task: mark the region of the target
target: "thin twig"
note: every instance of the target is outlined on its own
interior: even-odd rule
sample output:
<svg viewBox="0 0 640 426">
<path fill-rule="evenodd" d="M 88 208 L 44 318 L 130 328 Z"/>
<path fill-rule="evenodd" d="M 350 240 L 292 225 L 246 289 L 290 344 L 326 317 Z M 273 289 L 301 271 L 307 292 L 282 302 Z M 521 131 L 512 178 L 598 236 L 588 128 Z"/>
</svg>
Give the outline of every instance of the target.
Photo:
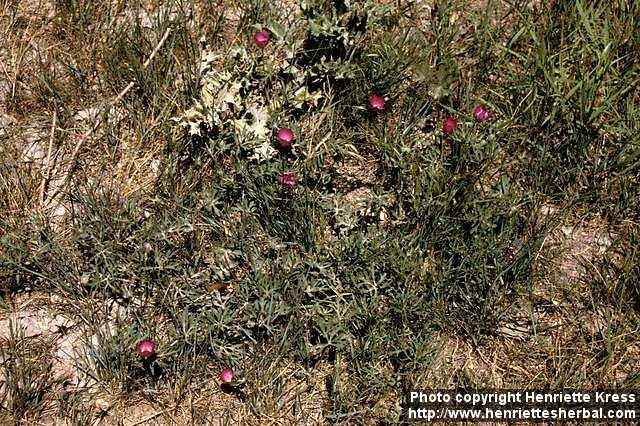
<svg viewBox="0 0 640 426">
<path fill-rule="evenodd" d="M 147 60 L 143 64 L 143 69 L 147 69 L 150 64 L 160 49 L 166 41 L 170 33 L 171 29 L 169 26 L 165 32 L 162 38 L 156 46 Z M 130 90 L 134 87 L 135 83 L 134 81 L 131 81 L 119 94 L 113 101 L 112 104 L 115 104 L 122 100 Z"/>
<path fill-rule="evenodd" d="M 84 134 L 77 144 L 72 155 L 72 165 L 74 164 L 79 150 L 83 142 L 94 132 L 99 128 L 102 122 L 99 115 L 93 127 Z M 167 39 L 172 29 L 168 27 L 163 36 L 152 52 L 148 59 L 143 64 L 143 69 L 147 68 Z M 135 86 L 135 82 L 131 81 L 117 96 L 114 100 L 108 103 L 103 109 L 114 106 L 122 100 L 131 89 Z"/>
<path fill-rule="evenodd" d="M 168 411 L 170 410 L 163 410 L 157 412 L 138 421 L 129 425 L 130 426 L 137 426 L 147 422 L 155 418 Z"/>
<path fill-rule="evenodd" d="M 45 199 L 44 196 L 45 190 L 50 178 L 51 164 L 51 158 L 53 143 L 54 138 L 57 124 L 57 108 L 54 108 L 50 135 L 47 154 L 46 161 L 46 166 L 45 170 L 40 187 L 40 191 L 39 198 L 41 207 L 44 207 L 44 203 Z"/>
<path fill-rule="evenodd" d="M 78 154 L 85 140 L 101 126 L 102 122 L 102 114 L 109 108 L 113 107 L 122 100 L 131 89 L 135 86 L 135 82 L 131 81 L 112 101 L 108 102 L 102 107 L 97 116 L 93 126 L 82 135 L 78 140 L 71 155 L 70 168 L 67 174 L 63 186 L 62 184 L 50 198 L 55 197 L 58 193 L 69 181 L 72 173 L 77 161 Z M 168 27 L 163 36 L 154 49 L 147 60 L 143 64 L 143 69 L 149 68 L 148 67 L 168 38 L 171 31 L 171 27 Z"/>
</svg>

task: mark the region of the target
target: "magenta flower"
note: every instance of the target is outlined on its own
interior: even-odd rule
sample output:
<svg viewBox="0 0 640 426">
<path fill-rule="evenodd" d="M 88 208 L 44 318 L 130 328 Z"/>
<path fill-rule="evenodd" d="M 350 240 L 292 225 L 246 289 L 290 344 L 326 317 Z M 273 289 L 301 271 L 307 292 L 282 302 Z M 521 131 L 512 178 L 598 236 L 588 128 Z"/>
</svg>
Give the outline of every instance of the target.
<svg viewBox="0 0 640 426">
<path fill-rule="evenodd" d="M 144 339 L 137 344 L 135 349 L 137 353 L 141 358 L 145 359 L 155 355 L 156 345 L 152 340 L 148 339 Z"/>
<path fill-rule="evenodd" d="M 450 135 L 453 133 L 456 128 L 458 123 L 456 119 L 452 117 L 447 117 L 443 122 L 442 130 L 444 134 Z"/>
<path fill-rule="evenodd" d="M 477 121 L 482 122 L 490 119 L 492 116 L 491 112 L 488 109 L 484 104 L 478 104 L 480 105 L 476 106 L 473 112 L 473 116 Z"/>
<path fill-rule="evenodd" d="M 224 384 L 228 384 L 233 382 L 234 378 L 234 373 L 232 368 L 225 368 L 220 374 L 220 381 Z"/>
<path fill-rule="evenodd" d="M 373 112 L 378 113 L 383 112 L 385 109 L 385 99 L 381 96 L 377 94 L 372 94 L 369 98 L 368 102 L 370 108 Z"/>
<path fill-rule="evenodd" d="M 282 173 L 278 178 L 278 181 L 282 186 L 290 188 L 295 186 L 296 185 L 296 181 L 295 174 L 292 172 L 284 172 L 286 173 Z"/>
<path fill-rule="evenodd" d="M 269 42 L 270 38 L 270 34 L 267 30 L 263 30 L 256 32 L 254 35 L 254 40 L 255 44 L 261 48 L 265 48 Z"/>
<path fill-rule="evenodd" d="M 277 137 L 280 148 L 287 149 L 285 148 L 290 148 L 294 139 L 294 134 L 291 129 L 287 128 L 280 128 L 277 133 Z"/>
</svg>

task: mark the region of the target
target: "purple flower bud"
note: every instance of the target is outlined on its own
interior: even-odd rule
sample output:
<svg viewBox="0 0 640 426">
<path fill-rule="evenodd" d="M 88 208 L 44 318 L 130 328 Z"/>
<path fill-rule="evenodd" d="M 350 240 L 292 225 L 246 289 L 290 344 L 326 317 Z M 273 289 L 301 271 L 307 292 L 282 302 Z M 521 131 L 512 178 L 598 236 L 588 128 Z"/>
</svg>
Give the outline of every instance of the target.
<svg viewBox="0 0 640 426">
<path fill-rule="evenodd" d="M 453 133 L 456 128 L 458 123 L 456 119 L 452 117 L 447 117 L 444 121 L 443 123 L 442 130 L 444 134 L 450 135 Z"/>
<path fill-rule="evenodd" d="M 291 147 L 294 139 L 294 134 L 291 129 L 287 128 L 280 128 L 277 133 L 277 137 L 280 148 L 286 149 Z"/>
<path fill-rule="evenodd" d="M 148 358 L 155 355 L 156 345 L 152 340 L 148 339 L 144 339 L 139 342 L 136 346 L 136 351 L 139 356 L 144 359 Z"/>
<path fill-rule="evenodd" d="M 377 113 L 383 112 L 385 109 L 385 99 L 381 96 L 377 94 L 373 94 L 369 97 L 369 101 L 368 99 L 370 109 L 374 112 Z"/>
<path fill-rule="evenodd" d="M 477 121 L 482 122 L 488 120 L 492 117 L 491 113 L 484 104 L 479 104 L 481 105 L 476 106 L 473 112 L 473 116 Z"/>
<path fill-rule="evenodd" d="M 228 384 L 233 382 L 234 378 L 234 373 L 232 368 L 225 368 L 220 374 L 220 381 L 224 384 Z"/>
<path fill-rule="evenodd" d="M 265 30 L 261 30 L 263 31 L 259 31 L 254 34 L 254 40 L 255 44 L 261 48 L 265 48 L 269 42 L 270 38 L 270 33 Z"/>
<path fill-rule="evenodd" d="M 278 178 L 278 181 L 282 186 L 290 188 L 295 186 L 296 185 L 296 181 L 295 174 L 292 172 L 284 172 L 286 173 L 282 173 Z"/>
</svg>

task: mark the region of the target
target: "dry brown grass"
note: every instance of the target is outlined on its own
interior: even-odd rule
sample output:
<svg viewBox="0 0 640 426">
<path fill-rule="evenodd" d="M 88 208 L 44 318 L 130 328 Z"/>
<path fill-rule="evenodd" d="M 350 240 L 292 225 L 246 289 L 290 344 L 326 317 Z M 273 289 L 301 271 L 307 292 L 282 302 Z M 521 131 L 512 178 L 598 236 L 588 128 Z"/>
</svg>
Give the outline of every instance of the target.
<svg viewBox="0 0 640 426">
<path fill-rule="evenodd" d="M 123 108 L 107 130 L 91 133 L 78 154 L 82 164 L 76 170 L 73 152 L 83 134 L 90 130 L 103 99 L 112 99 L 117 92 L 99 85 L 95 72 L 88 75 L 87 88 L 80 90 L 70 71 L 61 66 L 60 58 L 72 56 L 79 66 L 98 71 L 104 64 L 86 65 L 96 59 L 56 25 L 52 2 L 4 2 L 0 38 L 0 135 L 4 144 L 0 151 L 11 170 L 10 181 L 0 182 L 0 192 L 5 193 L 0 215 L 13 219 L 39 212 L 65 236 L 66 190 L 69 174 L 86 181 L 96 179 L 107 182 L 113 192 L 130 199 L 152 191 L 167 142 L 161 132 L 148 131 L 158 126 L 157 117 L 148 116 L 142 127 Z M 640 362 L 640 346 L 618 308 L 595 299 L 587 273 L 617 236 L 604 221 L 592 217 L 587 221 L 573 219 L 554 230 L 542 249 L 538 261 L 554 270 L 534 286 L 529 299 L 513 307 L 513 321 L 498 329 L 498 334 L 476 347 L 459 337 L 442 334 L 438 339 L 442 344 L 432 364 L 415 373 L 424 388 L 444 388 L 470 382 L 496 388 L 531 387 L 573 383 L 580 386 L 622 383 L 634 372 Z M 4 299 L 0 315 L 0 333 L 3 347 L 8 346 L 9 322 L 23 325 L 23 334 L 13 340 L 30 357 L 34 346 L 42 349 L 29 361 L 42 367 L 38 373 L 44 383 L 51 384 L 43 396 L 46 406 L 40 412 L 42 424 L 63 424 L 70 421 L 62 410 L 61 395 L 76 394 L 81 401 L 73 409 L 93 413 L 97 424 L 218 424 L 325 424 L 324 415 L 330 403 L 325 378 L 334 373 L 330 364 L 320 364 L 310 371 L 279 355 L 256 354 L 255 367 L 246 373 L 251 389 L 241 397 L 221 391 L 215 374 L 180 391 L 165 390 L 152 402 L 133 395 L 110 395 L 105 389 L 67 389 L 63 382 L 79 383 L 73 353 L 80 351 L 80 338 L 88 332 L 82 329 L 73 306 L 47 294 L 29 293 Z M 356 210 L 365 207 L 381 167 L 376 158 L 368 154 L 354 157 L 337 166 L 344 200 Z M 224 8 L 225 29 L 221 37 L 228 42 L 236 39 L 241 10 L 237 5 Z M 403 395 L 392 393 L 372 402 L 372 414 L 393 411 Z M 42 76 L 55 76 L 64 93 L 64 109 L 51 96 Z M 194 18 L 193 28 L 213 26 L 208 17 L 220 10 L 204 7 Z M 312 126 L 320 123 L 307 123 L 313 139 L 319 142 L 309 150 L 322 150 L 322 138 L 315 136 Z M 283 5 L 292 20 L 299 11 L 288 0 Z M 351 381 L 344 380 L 340 392 L 358 392 Z M 148 9 L 142 18 L 149 27 L 154 10 Z M 473 2 L 471 10 L 481 10 L 486 2 Z M 35 416 L 16 420 L 35 423 Z M 271 360 L 260 365 L 259 358 Z"/>
</svg>

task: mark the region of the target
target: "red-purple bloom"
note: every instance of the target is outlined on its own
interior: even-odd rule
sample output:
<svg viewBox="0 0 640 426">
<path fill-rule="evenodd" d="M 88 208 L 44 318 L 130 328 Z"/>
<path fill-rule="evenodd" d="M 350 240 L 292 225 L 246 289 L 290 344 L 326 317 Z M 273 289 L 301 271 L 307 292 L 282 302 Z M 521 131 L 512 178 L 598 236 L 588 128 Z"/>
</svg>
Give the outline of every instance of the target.
<svg viewBox="0 0 640 426">
<path fill-rule="evenodd" d="M 372 111 L 378 113 L 383 112 L 385 109 L 385 99 L 381 96 L 377 94 L 372 94 L 369 98 L 368 103 L 369 101 L 369 106 Z"/>
<path fill-rule="evenodd" d="M 296 185 L 296 181 L 295 174 L 292 172 L 284 172 L 286 173 L 282 173 L 278 178 L 278 181 L 282 186 L 290 188 L 295 186 Z"/>
<path fill-rule="evenodd" d="M 234 373 L 232 368 L 225 368 L 220 374 L 220 381 L 224 384 L 228 384 L 233 382 L 234 378 Z"/>
<path fill-rule="evenodd" d="M 492 114 L 484 104 L 478 104 L 480 105 L 476 106 L 473 112 L 473 116 L 477 121 L 482 122 L 487 120 L 491 118 Z"/>
<path fill-rule="evenodd" d="M 262 30 L 257 32 L 254 35 L 254 40 L 255 44 L 261 48 L 262 48 L 266 47 L 269 42 L 270 38 L 270 34 L 267 30 Z"/>
<path fill-rule="evenodd" d="M 450 135 L 453 133 L 456 128 L 458 123 L 456 119 L 452 117 L 447 117 L 443 122 L 442 130 L 445 134 Z"/>
<path fill-rule="evenodd" d="M 149 339 L 144 339 L 139 342 L 136 346 L 136 351 L 139 356 L 144 359 L 148 358 L 155 355 L 155 351 L 156 347 L 155 343 Z"/>
<path fill-rule="evenodd" d="M 280 128 L 277 133 L 277 137 L 278 141 L 280 147 L 284 149 L 286 148 L 290 148 L 294 139 L 294 134 L 291 129 L 287 128 Z"/>
</svg>

